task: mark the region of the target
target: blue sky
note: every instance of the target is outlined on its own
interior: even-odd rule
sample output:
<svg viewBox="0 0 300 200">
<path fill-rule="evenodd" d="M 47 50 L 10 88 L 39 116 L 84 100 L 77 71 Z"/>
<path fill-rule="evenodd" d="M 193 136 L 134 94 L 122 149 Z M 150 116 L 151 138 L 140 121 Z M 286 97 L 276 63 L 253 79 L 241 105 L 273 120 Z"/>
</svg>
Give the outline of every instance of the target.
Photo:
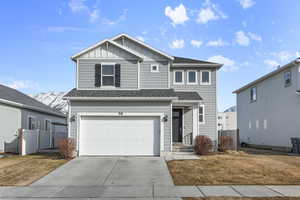
<svg viewBox="0 0 300 200">
<path fill-rule="evenodd" d="M 0 47 L 0 83 L 14 87 L 26 93 L 57 91 L 67 91 L 75 86 L 75 67 L 71 60 L 70 56 L 91 45 L 105 38 L 124 32 L 141 39 L 147 43 L 172 55 L 182 56 L 225 63 L 218 75 L 218 101 L 219 110 L 223 110 L 236 103 L 232 91 L 285 63 L 300 56 L 300 25 L 300 0 L 163 0 L 153 0 L 149 1 L 133 0 L 117 0 L 111 1 L 93 0 L 10 0 L 1 2 L 0 13 Z"/>
</svg>

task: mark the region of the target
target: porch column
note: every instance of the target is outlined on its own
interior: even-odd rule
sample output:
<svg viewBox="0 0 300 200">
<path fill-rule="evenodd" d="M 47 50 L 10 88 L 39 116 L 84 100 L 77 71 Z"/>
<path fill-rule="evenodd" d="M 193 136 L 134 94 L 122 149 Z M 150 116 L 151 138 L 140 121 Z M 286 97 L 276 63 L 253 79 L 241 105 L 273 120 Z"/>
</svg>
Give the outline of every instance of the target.
<svg viewBox="0 0 300 200">
<path fill-rule="evenodd" d="M 198 103 L 197 105 L 193 105 L 193 139 L 192 143 L 194 146 L 194 143 L 195 139 L 199 132 L 199 108 Z"/>
</svg>

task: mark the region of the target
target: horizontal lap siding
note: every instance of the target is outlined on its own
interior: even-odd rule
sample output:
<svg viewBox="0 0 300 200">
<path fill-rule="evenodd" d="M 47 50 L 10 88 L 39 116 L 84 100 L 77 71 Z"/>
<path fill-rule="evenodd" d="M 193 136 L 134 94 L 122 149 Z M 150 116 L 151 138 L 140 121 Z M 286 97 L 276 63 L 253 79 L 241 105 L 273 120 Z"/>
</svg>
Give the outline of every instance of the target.
<svg viewBox="0 0 300 200">
<path fill-rule="evenodd" d="M 184 75 L 185 84 L 181 85 L 174 85 L 173 82 L 173 75 L 174 69 L 171 69 L 171 87 L 175 89 L 175 90 L 188 91 L 193 91 L 197 92 L 201 96 L 203 100 L 203 104 L 205 105 L 205 124 L 199 124 L 199 134 L 202 135 L 207 135 L 213 140 L 217 140 L 217 124 L 216 119 L 217 119 L 216 115 L 217 109 L 216 111 L 217 106 L 216 97 L 216 72 L 214 69 L 211 73 L 211 85 L 200 85 L 200 70 L 197 69 L 198 83 L 197 85 L 187 85 L 187 70 L 190 70 L 185 68 Z M 191 123 L 192 124 L 188 124 L 185 126 L 189 126 L 193 124 Z M 191 129 L 193 128 L 187 127 L 187 129 Z M 184 68 L 180 69 L 178 70 L 184 70 Z M 192 69 L 194 68 L 189 68 Z"/>
<path fill-rule="evenodd" d="M 170 102 L 87 102 L 71 101 L 71 111 L 73 116 L 80 112 L 96 112 L 100 113 L 103 112 L 107 113 L 114 112 L 120 112 L 143 113 L 165 113 L 168 117 L 170 119 L 171 115 L 171 109 Z M 167 152 L 171 151 L 171 120 L 168 120 L 165 124 L 164 129 L 164 143 L 165 151 Z M 77 126 L 76 121 L 70 124 L 70 137 L 77 138 Z"/>
<path fill-rule="evenodd" d="M 142 62 L 140 66 L 140 87 L 143 88 L 168 88 L 168 63 L 166 60 L 165 62 L 145 61 L 146 62 Z M 159 66 L 159 72 L 151 72 L 151 64 L 158 64 Z"/>
<path fill-rule="evenodd" d="M 81 89 L 87 88 L 91 89 L 95 89 L 95 64 L 100 64 L 103 62 L 117 63 L 121 65 L 121 88 L 125 88 L 132 89 L 137 88 L 138 78 L 138 65 L 136 60 L 110 59 L 79 59 L 78 68 L 78 88 Z"/>
</svg>

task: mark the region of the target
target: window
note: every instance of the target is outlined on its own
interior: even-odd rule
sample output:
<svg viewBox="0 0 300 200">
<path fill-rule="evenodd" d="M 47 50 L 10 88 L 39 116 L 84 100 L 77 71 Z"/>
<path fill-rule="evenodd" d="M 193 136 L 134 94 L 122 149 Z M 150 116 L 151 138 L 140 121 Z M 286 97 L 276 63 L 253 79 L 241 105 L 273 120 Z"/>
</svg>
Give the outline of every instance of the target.
<svg viewBox="0 0 300 200">
<path fill-rule="evenodd" d="M 29 118 L 28 116 L 28 128 L 29 130 L 33 130 L 36 129 L 36 119 L 34 117 L 30 116 Z"/>
<path fill-rule="evenodd" d="M 250 120 L 248 125 L 249 127 L 250 130 L 252 127 L 251 121 Z"/>
<path fill-rule="evenodd" d="M 258 130 L 259 126 L 259 120 L 256 120 L 256 127 Z"/>
<path fill-rule="evenodd" d="M 183 84 L 184 82 L 183 71 L 174 71 L 174 84 Z"/>
<path fill-rule="evenodd" d="M 151 66 L 151 72 L 159 72 L 159 65 L 154 64 L 152 65 Z"/>
<path fill-rule="evenodd" d="M 257 99 L 257 88 L 256 87 L 252 87 L 250 90 L 250 100 L 251 102 L 255 102 Z"/>
<path fill-rule="evenodd" d="M 205 118 L 204 120 L 205 116 L 204 105 L 200 105 L 199 110 L 199 120 L 200 124 L 204 124 L 205 122 Z"/>
<path fill-rule="evenodd" d="M 284 81 L 285 87 L 286 87 L 290 86 L 292 82 L 291 71 L 290 70 L 285 72 L 284 73 Z"/>
<path fill-rule="evenodd" d="M 197 71 L 188 71 L 188 84 L 197 84 Z"/>
<path fill-rule="evenodd" d="M 50 132 L 51 128 L 50 130 L 51 125 L 51 121 L 46 119 L 45 122 L 45 126 L 44 127 L 45 131 Z"/>
<path fill-rule="evenodd" d="M 41 128 L 41 120 L 37 120 L 37 124 L 36 128 L 40 130 Z"/>
<path fill-rule="evenodd" d="M 114 80 L 115 76 L 114 71 L 115 71 L 114 69 L 115 65 L 113 64 L 103 64 L 102 67 L 102 75 L 101 80 L 102 82 L 102 86 L 114 86 L 114 82 L 115 82 Z"/>
<path fill-rule="evenodd" d="M 210 85 L 211 83 L 211 75 L 210 71 L 201 71 L 201 84 L 204 85 Z"/>
</svg>

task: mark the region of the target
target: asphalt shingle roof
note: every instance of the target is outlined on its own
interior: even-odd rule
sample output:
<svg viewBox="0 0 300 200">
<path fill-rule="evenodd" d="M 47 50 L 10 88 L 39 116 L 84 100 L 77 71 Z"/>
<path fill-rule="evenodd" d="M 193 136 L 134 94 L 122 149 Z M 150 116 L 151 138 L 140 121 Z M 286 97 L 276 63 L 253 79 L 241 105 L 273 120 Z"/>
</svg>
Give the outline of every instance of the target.
<svg viewBox="0 0 300 200">
<path fill-rule="evenodd" d="M 147 97 L 178 97 L 179 100 L 202 100 L 202 99 L 197 92 L 175 92 L 174 89 L 152 89 L 130 90 L 78 90 L 75 88 L 69 92 L 64 96 L 67 97 Z"/>
<path fill-rule="evenodd" d="M 64 114 L 34 99 L 29 96 L 14 89 L 0 84 L 0 99 L 6 100 L 9 101 L 16 103 L 22 104 L 29 107 L 37 108 L 50 113 L 62 116 Z"/>
<path fill-rule="evenodd" d="M 187 58 L 181 57 L 176 57 L 174 56 L 173 64 L 174 63 L 182 63 L 197 64 L 217 64 L 219 63 L 215 63 L 201 60 Z"/>
</svg>

